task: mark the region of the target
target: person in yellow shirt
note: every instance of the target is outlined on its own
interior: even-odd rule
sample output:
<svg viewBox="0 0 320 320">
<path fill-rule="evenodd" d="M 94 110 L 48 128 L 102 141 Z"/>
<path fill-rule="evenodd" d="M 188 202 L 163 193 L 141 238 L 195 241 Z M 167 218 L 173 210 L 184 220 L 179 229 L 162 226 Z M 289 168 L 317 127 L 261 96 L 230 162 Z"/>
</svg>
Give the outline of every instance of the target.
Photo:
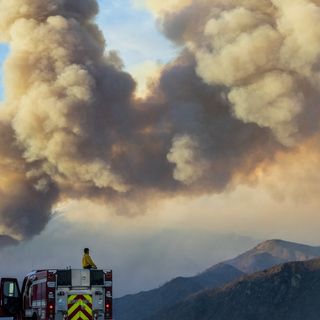
<svg viewBox="0 0 320 320">
<path fill-rule="evenodd" d="M 84 254 L 82 260 L 82 265 L 84 269 L 97 269 L 97 267 L 93 261 L 89 254 L 89 248 L 85 248 L 84 250 Z"/>
</svg>

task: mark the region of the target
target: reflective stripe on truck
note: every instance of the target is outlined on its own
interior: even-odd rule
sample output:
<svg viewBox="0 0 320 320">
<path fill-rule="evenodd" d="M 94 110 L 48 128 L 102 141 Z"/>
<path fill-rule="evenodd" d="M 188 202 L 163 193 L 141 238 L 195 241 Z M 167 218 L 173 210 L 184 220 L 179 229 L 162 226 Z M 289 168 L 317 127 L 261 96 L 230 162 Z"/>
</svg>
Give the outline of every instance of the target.
<svg viewBox="0 0 320 320">
<path fill-rule="evenodd" d="M 72 295 L 68 296 L 68 320 L 91 320 L 93 319 L 92 314 L 92 296 L 90 295 Z"/>
</svg>

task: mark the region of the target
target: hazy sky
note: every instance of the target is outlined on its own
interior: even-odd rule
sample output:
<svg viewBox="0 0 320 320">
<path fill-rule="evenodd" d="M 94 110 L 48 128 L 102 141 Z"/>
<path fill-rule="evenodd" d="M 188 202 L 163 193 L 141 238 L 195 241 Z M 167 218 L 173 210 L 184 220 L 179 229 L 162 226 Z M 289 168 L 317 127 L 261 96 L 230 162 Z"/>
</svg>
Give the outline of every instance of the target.
<svg viewBox="0 0 320 320">
<path fill-rule="evenodd" d="M 193 150 L 195 144 L 184 136 L 175 136 L 168 160 L 177 164 L 175 179 L 195 188 L 190 191 L 154 197 L 141 208 L 138 200 L 132 204 L 128 215 L 125 206 L 119 211 L 112 206 L 88 200 L 71 192 L 76 200 L 68 200 L 68 195 L 55 206 L 55 214 L 40 235 L 15 247 L 4 248 L 0 253 L 1 261 L 0 270 L 1 274 L 20 276 L 32 269 L 47 267 L 80 267 L 82 247 L 90 247 L 98 267 L 113 268 L 115 275 L 115 291 L 117 296 L 153 288 L 178 275 L 193 275 L 225 259 L 230 258 L 266 239 L 279 238 L 316 245 L 320 244 L 319 187 L 320 178 L 319 169 L 320 162 L 316 123 L 312 118 L 319 113 L 315 107 L 319 100 L 305 101 L 302 93 L 296 96 L 295 80 L 274 70 L 253 84 L 247 85 L 251 80 L 251 60 L 247 70 L 242 70 L 239 66 L 246 65 L 247 60 L 239 64 L 233 61 L 233 43 L 224 50 L 225 41 L 233 41 L 237 23 L 225 26 L 226 21 L 235 21 L 243 14 L 251 28 L 256 28 L 258 18 L 251 19 L 249 13 L 241 9 L 226 13 L 223 19 L 208 23 L 205 33 L 208 38 L 217 31 L 224 32 L 226 38 L 220 37 L 201 48 L 200 35 L 188 27 L 185 33 L 181 32 L 186 15 L 191 25 L 196 27 L 198 16 L 202 17 L 205 11 L 202 6 L 193 8 L 199 15 L 194 17 L 189 9 L 170 16 L 163 26 L 167 37 L 160 31 L 161 5 L 160 1 L 147 0 L 144 7 L 141 2 L 126 0 L 99 0 L 100 10 L 97 21 L 105 36 L 108 50 L 117 50 L 126 68 L 141 85 L 143 90 L 146 78 L 159 74 L 159 69 L 177 56 L 182 48 L 187 48 L 194 56 L 191 65 L 198 63 L 196 71 L 202 82 L 189 80 L 190 73 L 185 71 L 186 88 L 197 88 L 214 83 L 231 89 L 229 98 L 234 104 L 233 115 L 246 124 L 250 123 L 273 132 L 273 139 L 264 137 L 269 135 L 254 128 L 247 131 L 231 121 L 214 123 L 228 132 L 236 128 L 237 143 L 229 146 L 227 134 L 221 138 L 228 146 L 221 151 L 220 145 L 209 148 L 209 144 Z M 264 65 L 277 70 L 282 68 L 263 60 L 275 50 L 287 53 L 294 46 L 290 41 L 291 33 L 282 49 L 278 48 L 280 40 L 267 28 L 252 32 L 263 49 L 265 43 L 272 43 L 272 50 L 266 49 L 268 55 L 256 54 L 254 74 L 265 73 Z M 188 117 L 197 117 L 198 113 L 188 112 L 197 101 L 190 92 L 191 101 L 184 110 L 185 117 L 176 126 L 184 132 L 192 131 L 207 142 L 214 138 L 217 133 L 213 131 L 205 135 L 201 126 L 194 128 Z M 318 83 L 320 77 L 313 75 L 306 62 L 318 59 L 310 47 L 305 59 L 293 57 L 295 65 L 282 67 L 296 70 L 300 78 L 307 77 L 313 83 Z M 180 88 L 168 80 L 169 76 L 180 73 L 174 69 L 161 82 L 170 98 L 180 95 Z M 258 50 L 245 34 L 237 44 L 237 51 L 241 57 L 245 55 L 241 50 L 249 46 L 251 51 Z M 197 176 L 193 166 L 197 159 L 197 152 L 205 157 L 201 164 L 199 180 L 190 180 L 190 170 Z M 178 1 L 168 0 L 167 4 L 172 12 L 180 12 L 180 6 L 189 5 L 192 1 Z M 213 175 L 214 186 L 210 185 L 201 175 L 211 177 L 211 171 L 222 169 L 221 175 Z M 210 46 L 226 53 L 214 58 L 205 49 Z M 0 61 L 1 67 L 8 52 L 7 45 L 0 45 Z M 308 106 L 308 115 L 297 119 L 302 101 Z M 252 100 L 261 102 L 262 108 L 250 113 Z M 224 162 L 233 169 L 239 161 L 242 170 L 223 171 Z M 214 60 L 216 67 L 212 69 L 201 65 L 210 59 Z M 224 101 L 226 94 L 225 90 L 218 99 L 215 94 L 203 100 L 215 99 Z M 257 140 L 254 147 L 242 152 L 250 143 L 245 139 Z M 302 31 L 308 20 L 302 17 L 298 25 Z M 208 164 L 207 157 L 218 159 L 213 165 Z M 312 97 L 318 97 L 313 88 L 308 91 Z M 295 8 L 290 8 L 292 13 L 303 12 Z M 246 158 L 243 153 L 251 153 L 255 156 Z M 3 101 L 3 86 L 0 87 L 0 96 Z M 180 109 L 178 103 L 174 100 L 174 108 Z M 70 188 L 62 181 L 63 190 Z M 230 183 L 219 185 L 228 178 Z M 272 14 L 259 7 L 264 14 Z M 253 99 L 252 92 L 259 92 Z M 219 116 L 219 109 L 213 114 Z M 305 81 L 302 88 L 308 87 Z M 145 132 L 152 129 L 144 127 Z M 282 28 L 287 20 L 283 19 Z M 260 44 L 260 36 L 264 39 Z"/>
</svg>

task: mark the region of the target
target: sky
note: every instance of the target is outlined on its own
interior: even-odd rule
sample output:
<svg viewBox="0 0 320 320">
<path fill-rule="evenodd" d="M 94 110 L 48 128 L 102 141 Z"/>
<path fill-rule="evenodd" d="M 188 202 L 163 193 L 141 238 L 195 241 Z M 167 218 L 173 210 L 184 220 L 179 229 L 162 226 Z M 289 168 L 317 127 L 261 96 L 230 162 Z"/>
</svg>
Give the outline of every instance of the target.
<svg viewBox="0 0 320 320">
<path fill-rule="evenodd" d="M 79 29 L 72 29 L 85 44 L 78 47 L 80 55 L 72 50 L 73 36 L 63 31 L 62 41 L 55 45 L 56 37 L 41 46 L 42 32 L 59 31 L 67 27 L 59 20 L 52 21 L 49 30 L 29 25 L 17 26 L 13 33 L 12 48 L 15 54 L 7 68 L 7 86 L 11 101 L 5 101 L 3 63 L 10 53 L 7 44 L 0 44 L 1 100 L 8 104 L 0 107 L 10 112 L 1 114 L 0 133 L 3 138 L 0 144 L 0 232 L 22 240 L 18 245 L 1 249 L 0 274 L 21 277 L 32 269 L 45 268 L 81 267 L 82 248 L 89 247 L 98 267 L 114 269 L 116 296 L 152 289 L 177 276 L 194 275 L 221 261 L 231 258 L 267 239 L 281 239 L 320 246 L 319 185 L 319 146 L 318 75 L 320 37 L 311 25 L 320 15 L 319 3 L 311 0 L 284 2 L 273 1 L 277 15 L 270 8 L 270 0 L 252 2 L 251 12 L 243 0 L 235 7 L 221 9 L 221 1 L 165 1 L 99 0 L 100 10 L 96 20 L 106 40 L 105 55 L 114 49 L 124 64 L 123 70 L 129 73 L 137 83 L 137 91 L 132 90 L 132 81 L 118 67 L 110 71 L 101 61 L 95 61 L 96 49 Z M 82 110 L 92 105 L 94 110 L 101 108 L 100 100 L 111 106 L 113 122 L 100 123 L 99 119 L 110 115 L 83 112 L 99 129 L 97 134 L 80 115 L 52 112 L 67 106 L 71 109 L 76 99 L 83 101 L 75 104 Z M 102 92 L 93 90 L 85 72 L 69 65 L 69 53 L 78 62 L 82 55 L 97 64 L 97 71 L 92 72 L 98 83 L 108 83 Z M 62 65 L 53 90 L 46 82 L 51 76 L 51 69 L 42 58 L 48 56 Z M 79 153 L 75 145 L 88 147 L 88 154 Z M 2 7 L 6 4 L 0 0 L 0 21 L 6 16 Z M 30 42 L 24 40 L 24 30 L 31 30 Z M 61 106 L 56 97 L 69 96 Z M 64 137 L 65 127 L 72 128 L 70 136 Z M 0 23 L 0 33 L 7 34 L 6 27 Z M 58 50 L 66 44 L 67 55 Z M 35 83 L 37 87 L 30 89 L 25 83 Z M 71 140 L 78 134 L 83 141 Z M 104 160 L 109 157 L 113 159 L 104 166 Z M 124 99 L 131 91 L 133 98 Z M 97 96 L 92 100 L 91 89 Z M 205 7 L 209 2 L 214 9 Z M 22 148 L 23 156 L 17 156 Z"/>
<path fill-rule="evenodd" d="M 1 73 L 1 79 L 0 96 L 1 100 L 2 100 L 4 96 L 3 79 L 3 65 L 4 61 L 7 56 L 8 52 L 8 47 L 6 45 L 2 44 L 0 44 L 0 63 L 1 69 L 0 67 Z"/>
</svg>

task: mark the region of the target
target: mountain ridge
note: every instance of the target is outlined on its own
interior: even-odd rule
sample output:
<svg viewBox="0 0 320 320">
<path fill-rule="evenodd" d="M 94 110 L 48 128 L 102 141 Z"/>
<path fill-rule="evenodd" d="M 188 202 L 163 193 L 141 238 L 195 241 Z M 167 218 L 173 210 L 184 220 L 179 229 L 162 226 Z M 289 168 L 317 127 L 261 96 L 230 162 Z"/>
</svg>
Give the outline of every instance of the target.
<svg viewBox="0 0 320 320">
<path fill-rule="evenodd" d="M 320 247 L 307 245 L 278 239 L 272 239 L 260 243 L 252 249 L 245 252 L 232 259 L 223 262 L 231 265 L 245 273 L 251 273 L 270 268 L 274 265 L 285 263 L 291 261 L 304 261 L 320 257 Z"/>
<path fill-rule="evenodd" d="M 232 282 L 248 273 L 252 273 L 294 260 L 309 260 L 320 256 L 320 247 L 309 246 L 303 244 L 276 239 L 272 239 L 260 243 L 253 248 L 233 258 L 214 265 L 193 277 L 178 277 L 168 282 L 159 288 L 143 292 L 137 294 L 127 295 L 121 298 L 115 299 L 115 312 L 117 320 L 134 320 L 138 314 L 140 320 L 149 319 L 152 315 L 164 309 L 169 308 L 189 297 L 193 296 L 206 290 L 223 286 L 228 283 Z"/>
<path fill-rule="evenodd" d="M 239 279 L 222 287 L 211 290 L 207 290 L 188 297 L 186 300 L 147 319 L 152 320 L 168 319 L 173 320 L 207 320 L 211 319 L 220 320 L 251 320 L 255 319 L 264 320 L 316 320 L 320 319 L 320 258 L 301 262 L 292 262 L 278 265 L 266 270 L 242 277 Z"/>
<path fill-rule="evenodd" d="M 210 288 L 217 287 L 240 277 L 244 273 L 229 265 L 221 263 L 212 268 L 209 273 L 204 273 L 191 277 L 176 277 L 159 288 L 148 291 L 141 292 L 137 294 L 129 295 L 119 299 L 115 299 L 115 314 L 117 319 L 125 320 L 130 319 L 136 319 L 135 315 L 139 314 L 139 319 L 144 319 L 150 316 L 155 312 L 174 304 L 197 292 Z"/>
</svg>

